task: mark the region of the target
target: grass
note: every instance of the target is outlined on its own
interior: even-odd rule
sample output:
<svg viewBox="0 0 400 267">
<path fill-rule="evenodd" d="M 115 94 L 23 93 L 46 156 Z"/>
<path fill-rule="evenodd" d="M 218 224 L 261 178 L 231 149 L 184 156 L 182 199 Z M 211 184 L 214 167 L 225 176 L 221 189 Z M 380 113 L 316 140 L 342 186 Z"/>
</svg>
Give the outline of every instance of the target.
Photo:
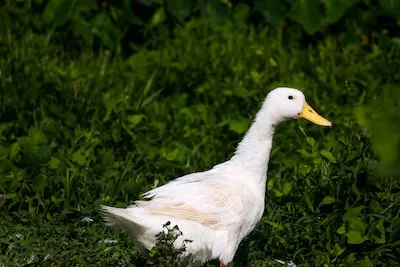
<svg viewBox="0 0 400 267">
<path fill-rule="evenodd" d="M 106 232 L 104 226 L 99 222 L 88 222 L 78 217 L 73 219 L 69 218 L 57 219 L 50 221 L 45 220 L 14 223 L 16 221 L 8 217 L 2 217 L 1 225 L 0 227 L 4 235 L 1 239 L 2 253 L 2 262 L 8 266 L 21 266 L 25 265 L 32 266 L 64 266 L 72 264 L 76 266 L 85 266 L 89 265 L 96 266 L 124 266 L 123 263 L 130 263 L 130 258 L 137 253 L 133 249 L 133 244 L 121 234 L 116 234 L 112 235 Z"/>
<path fill-rule="evenodd" d="M 398 45 L 391 40 L 377 38 L 367 45 L 361 42 L 343 43 L 340 38 L 327 37 L 307 49 L 295 34 L 280 44 L 268 30 L 248 28 L 242 24 L 236 25 L 211 26 L 198 21 L 192 21 L 175 30 L 173 39 L 161 37 L 148 47 L 143 47 L 127 58 L 106 50 L 96 53 L 86 49 L 67 49 L 59 43 L 60 37 L 52 31 L 38 33 L 26 26 L 6 24 L 1 33 L 0 50 L 8 56 L 0 58 L 0 160 L 0 192 L 2 196 L 0 222 L 0 261 L 7 266 L 82 266 L 86 265 L 101 266 L 164 266 L 162 262 L 150 262 L 140 256 L 124 233 L 104 227 L 98 212 L 101 203 L 124 207 L 147 190 L 183 174 L 207 169 L 229 157 L 245 132 L 267 92 L 279 84 L 302 88 L 313 108 L 334 122 L 332 129 L 323 129 L 303 121 L 288 122 L 277 129 L 270 165 L 265 215 L 253 233 L 244 240 L 235 259 L 235 266 L 280 266 L 274 259 L 291 260 L 301 266 L 399 266 L 400 250 L 400 181 L 391 161 L 397 157 L 396 151 L 396 129 L 386 121 L 386 127 L 379 132 L 368 115 L 375 107 L 374 97 L 399 89 Z M 371 142 L 371 133 L 377 133 L 394 145 L 383 147 Z M 393 155 L 385 162 L 381 157 L 389 152 Z M 388 109 L 397 120 L 395 109 Z"/>
</svg>

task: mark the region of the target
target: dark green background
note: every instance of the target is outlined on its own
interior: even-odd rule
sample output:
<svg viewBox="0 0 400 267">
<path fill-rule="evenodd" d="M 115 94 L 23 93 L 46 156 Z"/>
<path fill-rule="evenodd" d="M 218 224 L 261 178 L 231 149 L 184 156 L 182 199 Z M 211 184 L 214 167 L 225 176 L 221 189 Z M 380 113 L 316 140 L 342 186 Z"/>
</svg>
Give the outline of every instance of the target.
<svg viewBox="0 0 400 267">
<path fill-rule="evenodd" d="M 32 0 L 28 1 L 3 1 L 0 7 L 0 262 L 8 266 L 179 266 L 173 258 L 174 252 L 163 246 L 153 250 L 148 259 L 139 256 L 125 233 L 105 227 L 98 212 L 100 204 L 125 207 L 147 190 L 186 173 L 205 170 L 230 157 L 252 120 L 266 94 L 275 87 L 284 85 L 302 89 L 309 102 L 319 113 L 333 122 L 333 128 L 321 128 L 305 121 L 293 121 L 282 124 L 275 135 L 270 165 L 265 214 L 255 230 L 243 242 L 235 258 L 235 266 L 281 266 L 274 259 L 291 260 L 299 266 L 400 266 L 400 112 L 400 0 L 366 1 L 335 0 L 251 1 L 161 1 Z"/>
</svg>

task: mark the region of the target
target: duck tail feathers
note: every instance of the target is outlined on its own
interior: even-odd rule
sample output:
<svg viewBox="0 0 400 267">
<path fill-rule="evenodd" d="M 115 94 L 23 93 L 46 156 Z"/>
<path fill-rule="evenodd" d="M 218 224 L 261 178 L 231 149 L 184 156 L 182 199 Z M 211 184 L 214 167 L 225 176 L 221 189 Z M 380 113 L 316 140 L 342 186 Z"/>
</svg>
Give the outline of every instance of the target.
<svg viewBox="0 0 400 267">
<path fill-rule="evenodd" d="M 128 224 L 130 226 L 133 224 L 137 224 L 131 219 L 133 219 L 131 213 L 128 209 L 122 208 L 118 208 L 102 205 L 101 208 L 101 212 L 102 212 L 105 223 L 109 226 L 121 228 L 127 228 Z"/>
</svg>

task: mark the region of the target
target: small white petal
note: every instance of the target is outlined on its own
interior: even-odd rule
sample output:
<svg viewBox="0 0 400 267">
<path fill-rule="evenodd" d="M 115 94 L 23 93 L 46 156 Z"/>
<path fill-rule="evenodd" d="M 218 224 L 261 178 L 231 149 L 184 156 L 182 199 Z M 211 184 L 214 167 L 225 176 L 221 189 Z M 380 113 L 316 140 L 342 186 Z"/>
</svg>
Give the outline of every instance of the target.
<svg viewBox="0 0 400 267">
<path fill-rule="evenodd" d="M 45 256 L 43 260 L 46 261 L 52 258 L 51 255 L 49 255 L 49 254 Z"/>
<path fill-rule="evenodd" d="M 14 233 L 16 234 L 9 235 L 8 238 L 11 239 L 20 239 L 20 240 L 24 239 L 24 235 L 19 233 Z"/>
<path fill-rule="evenodd" d="M 275 259 L 275 261 L 283 265 L 285 265 L 291 267 L 297 267 L 297 265 L 292 261 L 286 262 L 281 260 Z"/>
<path fill-rule="evenodd" d="M 102 242 L 105 244 L 115 244 L 119 242 L 116 240 L 111 239 L 107 238 L 108 239 L 104 239 Z"/>
<path fill-rule="evenodd" d="M 32 263 L 39 258 L 38 257 L 36 254 L 32 254 L 30 258 L 27 262 L 27 264 L 31 264 Z"/>
<path fill-rule="evenodd" d="M 89 223 L 93 222 L 93 218 L 92 220 L 91 218 L 86 216 L 87 217 L 83 217 L 81 220 L 81 222 L 88 223 Z"/>
</svg>

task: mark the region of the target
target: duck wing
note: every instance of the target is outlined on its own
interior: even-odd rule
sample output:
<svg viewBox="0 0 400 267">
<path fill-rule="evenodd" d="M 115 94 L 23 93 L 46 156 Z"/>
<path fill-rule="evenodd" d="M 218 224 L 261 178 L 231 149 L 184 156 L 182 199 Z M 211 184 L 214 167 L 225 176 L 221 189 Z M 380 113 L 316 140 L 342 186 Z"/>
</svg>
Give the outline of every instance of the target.
<svg viewBox="0 0 400 267">
<path fill-rule="evenodd" d="M 149 214 L 158 215 L 198 222 L 202 225 L 217 230 L 223 230 L 237 223 L 243 218 L 244 208 L 246 200 L 242 185 L 234 183 L 227 174 L 223 174 L 211 170 L 209 171 L 189 174 L 147 192 L 142 196 L 149 200 L 135 202 L 135 206 L 144 208 Z"/>
</svg>

